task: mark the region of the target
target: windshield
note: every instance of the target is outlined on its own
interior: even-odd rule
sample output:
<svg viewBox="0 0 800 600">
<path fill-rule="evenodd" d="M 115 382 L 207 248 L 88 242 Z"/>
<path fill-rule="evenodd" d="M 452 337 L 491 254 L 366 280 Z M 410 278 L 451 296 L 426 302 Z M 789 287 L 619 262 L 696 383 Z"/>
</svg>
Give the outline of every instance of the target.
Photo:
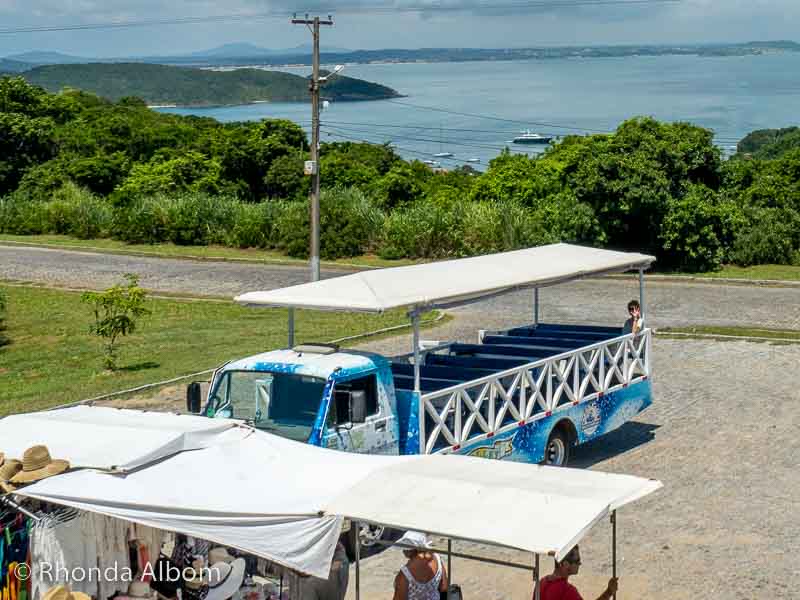
<svg viewBox="0 0 800 600">
<path fill-rule="evenodd" d="M 310 436 L 323 395 L 326 380 L 319 378 L 293 374 L 245 371 L 230 371 L 223 374 L 218 380 L 212 393 L 210 405 L 211 415 L 218 418 L 230 418 L 243 419 L 256 427 L 293 440 L 305 442 Z"/>
</svg>

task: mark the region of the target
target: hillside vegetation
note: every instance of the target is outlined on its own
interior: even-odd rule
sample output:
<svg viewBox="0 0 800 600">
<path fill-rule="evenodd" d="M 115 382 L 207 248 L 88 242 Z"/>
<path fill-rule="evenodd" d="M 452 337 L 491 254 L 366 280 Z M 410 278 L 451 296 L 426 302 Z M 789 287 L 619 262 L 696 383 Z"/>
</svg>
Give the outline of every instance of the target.
<svg viewBox="0 0 800 600">
<path fill-rule="evenodd" d="M 712 271 L 727 263 L 743 265 L 800 263 L 800 148 L 773 159 L 722 158 L 709 130 L 686 123 L 665 123 L 639 116 L 622 123 L 613 134 L 567 137 L 536 158 L 502 152 L 481 175 L 467 168 L 437 173 L 418 161 L 404 161 L 389 147 L 354 142 L 321 145 L 321 256 L 328 259 L 372 253 L 384 258 L 443 258 L 501 251 L 561 241 L 654 253 L 662 270 Z M 109 237 L 129 243 L 221 244 L 235 247 L 272 249 L 296 257 L 307 256 L 309 235 L 308 180 L 302 173 L 309 145 L 301 127 L 285 120 L 222 124 L 212 119 L 159 114 L 132 97 L 113 102 L 76 90 L 52 95 L 17 78 L 0 79 L 0 234 L 69 234 L 83 239 Z"/>
<path fill-rule="evenodd" d="M 737 155 L 748 155 L 753 158 L 768 159 L 779 158 L 788 152 L 800 147 L 800 127 L 790 127 L 779 129 L 765 129 L 753 131 L 740 141 L 737 147 Z"/>
<path fill-rule="evenodd" d="M 293 74 L 255 69 L 241 69 L 223 72 L 161 65 L 134 63 L 92 63 L 51 65 L 37 67 L 21 74 L 29 82 L 52 92 L 58 92 L 65 88 L 79 89 L 115 101 L 132 96 L 140 98 L 149 104 L 175 104 L 189 106 L 202 106 L 244 104 L 256 101 L 289 102 L 308 102 L 308 79 Z M 323 97 L 337 101 L 353 101 L 384 99 L 400 96 L 397 92 L 388 87 L 352 78 L 338 76 L 323 88 Z"/>
</svg>

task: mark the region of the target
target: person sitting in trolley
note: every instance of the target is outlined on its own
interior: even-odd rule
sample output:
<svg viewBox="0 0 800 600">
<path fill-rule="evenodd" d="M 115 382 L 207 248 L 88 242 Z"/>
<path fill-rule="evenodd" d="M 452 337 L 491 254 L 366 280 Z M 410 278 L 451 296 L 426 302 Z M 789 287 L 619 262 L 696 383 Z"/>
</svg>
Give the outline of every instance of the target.
<svg viewBox="0 0 800 600">
<path fill-rule="evenodd" d="M 630 316 L 624 323 L 622 333 L 623 335 L 632 334 L 637 335 L 642 328 L 643 322 L 639 300 L 633 299 L 627 305 L 628 312 Z"/>
</svg>

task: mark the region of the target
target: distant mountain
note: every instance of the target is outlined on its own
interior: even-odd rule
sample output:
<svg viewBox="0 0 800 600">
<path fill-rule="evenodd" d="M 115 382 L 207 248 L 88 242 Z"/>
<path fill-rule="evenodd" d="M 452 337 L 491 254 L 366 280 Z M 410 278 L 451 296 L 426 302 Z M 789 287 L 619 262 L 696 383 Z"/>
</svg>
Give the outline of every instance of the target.
<svg viewBox="0 0 800 600">
<path fill-rule="evenodd" d="M 292 48 L 280 49 L 271 49 L 265 48 L 249 43 L 230 43 L 206 50 L 194 52 L 186 56 L 197 58 L 254 58 L 282 56 L 311 53 L 312 49 L 312 44 L 304 44 Z M 341 48 L 322 46 L 320 52 L 325 52 L 346 53 L 351 50 Z"/>
<path fill-rule="evenodd" d="M 258 69 L 241 69 L 224 72 L 182 67 L 137 63 L 93 63 L 85 64 L 40 66 L 22 74 L 25 79 L 52 92 L 57 92 L 66 87 L 81 89 L 112 100 L 135 95 L 150 104 L 174 104 L 186 106 L 212 106 L 244 104 L 254 102 L 309 102 L 308 80 L 304 77 L 282 72 L 275 72 Z M 336 101 L 374 100 L 400 97 L 397 91 L 382 85 L 339 75 L 324 87 L 324 99 Z"/>
<path fill-rule="evenodd" d="M 5 60 L 10 60 L 25 63 L 32 65 L 59 64 L 72 64 L 94 62 L 98 61 L 95 59 L 74 56 L 52 51 L 31 51 L 5 57 Z"/>
<path fill-rule="evenodd" d="M 14 60 L 4 59 L 0 59 L 0 73 L 14 74 L 26 71 L 31 68 L 31 64 Z"/>
</svg>

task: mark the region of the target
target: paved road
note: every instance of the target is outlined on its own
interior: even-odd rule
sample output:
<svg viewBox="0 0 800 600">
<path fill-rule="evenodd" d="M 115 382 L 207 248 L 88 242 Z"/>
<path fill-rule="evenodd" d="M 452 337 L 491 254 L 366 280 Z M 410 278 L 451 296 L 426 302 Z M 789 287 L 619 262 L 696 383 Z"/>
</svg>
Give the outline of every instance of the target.
<svg viewBox="0 0 800 600">
<path fill-rule="evenodd" d="M 0 245 L 0 279 L 38 282 L 54 286 L 105 288 L 119 281 L 124 273 L 138 273 L 143 286 L 154 291 L 231 297 L 241 292 L 282 287 L 307 281 L 306 268 L 226 262 L 205 262 L 102 254 Z M 679 283 L 651 281 L 646 286 L 646 300 L 652 326 L 713 324 L 722 325 L 744 325 L 800 329 L 800 288 L 787 288 Z M 618 324 L 627 317 L 624 307 L 628 299 L 638 296 L 638 279 L 632 277 L 625 280 L 609 279 L 578 282 L 546 289 L 541 291 L 542 320 L 549 321 Z M 455 313 L 489 328 L 504 322 L 510 317 L 527 320 L 532 302 L 530 293 L 516 293 L 458 309 Z M 351 272 L 343 270 L 323 270 L 323 278 Z"/>
<path fill-rule="evenodd" d="M 800 448 L 800 393 L 793 376 L 800 361 L 800 346 L 656 338 L 654 345 L 654 406 L 617 431 L 576 450 L 575 466 L 660 478 L 666 489 L 620 512 L 621 599 L 687 600 L 696 598 L 795 599 L 800 588 L 798 499 Z M 140 272 L 144 285 L 154 290 L 231 296 L 245 290 L 281 286 L 305 280 L 304 269 L 224 263 L 203 263 L 0 247 L 0 277 L 71 286 L 105 287 L 126 271 Z M 655 326 L 715 323 L 800 328 L 798 289 L 679 284 L 655 282 L 647 286 L 648 303 Z M 637 281 L 604 279 L 561 286 L 541 292 L 545 320 L 617 323 L 624 317 L 624 303 L 638 293 Z M 514 294 L 454 310 L 455 320 L 424 334 L 431 339 L 472 338 L 477 326 L 498 328 L 527 320 L 530 313 L 530 294 Z M 488 599 L 530 599 L 530 574 L 464 561 L 455 561 L 455 581 L 463 586 L 466 596 Z M 599 524 L 582 544 L 584 565 L 576 582 L 587 598 L 598 595 L 610 570 L 609 526 Z M 393 577 L 403 558 L 393 549 L 364 562 L 364 599 L 389 597 Z M 408 350 L 408 335 L 364 345 L 391 353 Z M 530 557 L 514 552 L 459 544 L 457 549 L 477 551 L 526 562 Z"/>
</svg>

